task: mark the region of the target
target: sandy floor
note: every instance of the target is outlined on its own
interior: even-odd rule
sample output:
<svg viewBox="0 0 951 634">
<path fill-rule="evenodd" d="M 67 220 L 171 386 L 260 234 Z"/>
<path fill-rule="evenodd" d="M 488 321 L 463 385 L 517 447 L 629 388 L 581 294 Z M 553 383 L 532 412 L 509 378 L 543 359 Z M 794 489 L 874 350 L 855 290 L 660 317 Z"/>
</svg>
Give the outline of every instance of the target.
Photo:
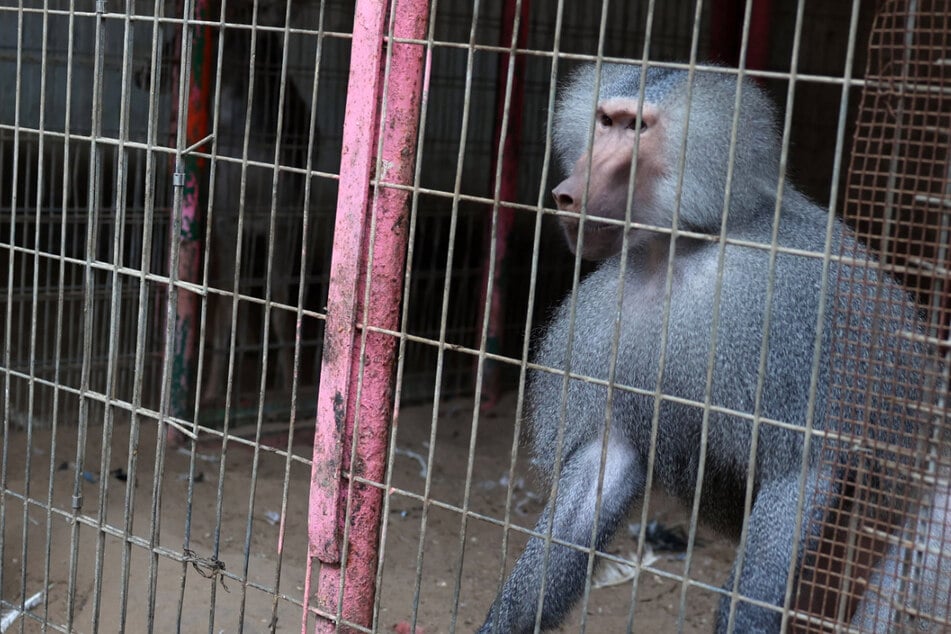
<svg viewBox="0 0 951 634">
<path fill-rule="evenodd" d="M 271 521 L 280 512 L 287 459 L 273 452 L 259 452 L 256 467 L 252 448 L 231 442 L 222 467 L 220 440 L 203 441 L 194 464 L 195 482 L 190 506 L 187 497 L 191 456 L 171 450 L 165 453 L 158 486 L 152 489 L 157 453 L 155 425 L 142 424 L 136 458 L 134 495 L 126 495 L 131 478 L 123 482 L 109 471 L 128 468 L 130 424 L 116 424 L 106 468 L 101 469 L 102 426 L 90 428 L 86 444 L 86 468 L 98 482 L 84 482 L 80 523 L 70 522 L 78 431 L 73 425 L 58 430 L 54 455 L 50 430 L 34 431 L 30 445 L 25 432 L 16 430 L 6 439 L 2 595 L 7 602 L 41 591 L 46 567 L 51 583 L 48 602 L 33 609 L 36 616 L 78 632 L 146 631 L 150 611 L 159 632 L 266 632 L 274 616 L 276 631 L 300 631 L 300 608 L 306 564 L 308 464 L 290 461 L 283 555 L 279 555 L 279 527 Z M 399 490 L 423 493 L 427 482 L 416 459 L 401 452 L 395 463 L 387 524 L 378 631 L 387 632 L 414 619 L 425 634 L 451 631 L 469 632 L 479 625 L 498 585 L 502 529 L 487 522 L 471 518 L 466 524 L 464 557 L 460 549 L 462 525 L 460 513 L 422 504 Z M 469 501 L 470 510 L 497 518 L 504 518 L 506 489 L 501 483 L 508 472 L 515 401 L 507 397 L 491 416 L 481 418 L 476 442 Z M 458 506 L 464 503 L 472 417 L 471 402 L 455 401 L 440 406 L 430 483 L 430 499 Z M 639 579 L 634 616 L 638 632 L 676 632 L 683 586 L 648 569 Z M 625 631 L 631 611 L 631 583 L 593 590 L 586 608 L 587 632 Z M 717 587 L 726 579 L 733 546 L 701 530 L 690 573 L 690 577 Z M 431 407 L 413 407 L 401 412 L 397 447 L 427 457 L 432 421 Z M 518 475 L 525 482 L 516 489 L 513 522 L 531 527 L 545 497 L 520 456 Z M 687 590 L 682 632 L 710 632 L 716 597 L 709 591 L 693 586 Z M 180 554 L 187 548 L 200 558 L 217 558 L 232 577 L 217 583 L 167 555 Z M 671 499 L 654 494 L 648 516 L 672 527 L 686 524 L 684 512 Z M 654 569 L 683 574 L 683 555 L 660 553 Z M 609 550 L 622 556 L 636 549 L 635 541 L 622 531 Z M 525 539 L 513 532 L 509 544 L 509 564 L 515 559 Z M 583 611 L 578 607 L 561 631 L 579 631 Z M 41 631 L 40 620 L 26 618 L 12 630 Z M 150 522 L 156 490 L 160 501 L 159 526 Z M 303 442 L 294 445 L 295 455 L 309 456 L 309 447 Z M 132 540 L 121 539 L 127 515 Z M 302 442 L 310 439 L 311 428 L 297 434 Z M 270 438 L 277 446 L 286 447 L 286 437 Z M 458 604 L 454 603 L 457 579 L 461 579 Z M 27 491 L 25 476 L 28 461 L 31 475 Z M 53 513 L 46 512 L 51 491 Z"/>
</svg>

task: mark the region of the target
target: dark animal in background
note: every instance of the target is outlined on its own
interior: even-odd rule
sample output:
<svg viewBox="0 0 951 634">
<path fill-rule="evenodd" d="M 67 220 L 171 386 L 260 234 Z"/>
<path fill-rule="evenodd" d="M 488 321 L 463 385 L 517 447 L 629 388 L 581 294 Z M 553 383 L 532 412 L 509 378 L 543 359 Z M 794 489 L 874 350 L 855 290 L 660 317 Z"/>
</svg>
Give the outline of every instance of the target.
<svg viewBox="0 0 951 634">
<path fill-rule="evenodd" d="M 530 373 L 528 418 L 536 463 L 552 469 L 546 476 L 558 479 L 557 497 L 549 500 L 534 530 L 578 547 L 602 549 L 646 489 L 649 447 L 657 445 L 652 480 L 691 506 L 697 493 L 701 519 L 723 533 L 739 538 L 746 522 L 745 557 L 735 563 L 717 614 L 716 632 L 779 632 L 789 574 L 797 575 L 799 560 L 817 538 L 809 530 L 840 495 L 837 474 L 854 473 L 857 459 L 846 443 L 814 438 L 806 450 L 804 428 L 857 431 L 837 421 L 867 417 L 870 438 L 892 448 L 908 444 L 916 423 L 901 403 L 916 400 L 921 349 L 901 332 L 921 330 L 916 306 L 902 287 L 876 269 L 872 258 L 839 221 L 832 221 L 830 252 L 853 251 L 859 262 L 830 261 L 827 286 L 821 286 L 823 259 L 783 251 L 776 253 L 742 243 L 770 244 L 775 228 L 778 247 L 824 254 L 829 214 L 786 183 L 775 227 L 781 148 L 772 103 L 754 83 L 742 81 L 734 157 L 730 153 L 737 85 L 736 75 L 711 70 L 694 73 L 688 113 L 688 72 L 648 68 L 640 107 L 641 67 L 603 64 L 599 87 L 594 65 L 579 69 L 561 92 L 554 118 L 554 147 L 567 176 L 554 190 L 570 250 L 602 264 L 576 288 L 574 328 L 570 329 L 571 297 L 556 309 L 537 346 L 534 363 L 605 381 L 610 375 L 619 290 L 623 291 L 614 384 L 642 390 L 614 389 L 610 419 L 606 419 L 607 386 L 571 378 L 563 404 L 564 375 L 540 370 Z M 490 609 L 481 632 L 530 632 L 540 608 L 541 629 L 557 626 L 583 592 L 589 553 L 553 542 L 546 548 L 545 540 L 531 538 Z M 865 340 L 844 342 L 846 354 L 831 355 L 831 338 L 844 307 L 865 316 Z M 630 220 L 660 228 L 625 228 L 600 219 L 624 220 L 634 145 L 639 138 Z M 862 267 L 863 286 L 835 290 L 835 279 L 849 267 Z M 724 223 L 728 243 L 673 234 L 671 230 L 718 236 Z M 749 469 L 754 468 L 752 513 L 743 519 Z M 814 397 L 809 394 L 817 331 L 820 348 Z M 752 464 L 753 414 L 788 426 L 760 422 Z M 896 457 L 881 448 L 861 454 L 865 461 Z M 595 508 L 605 434 L 606 438 L 600 510 Z M 729 160 L 734 164 L 731 194 L 723 217 Z M 708 367 L 712 363 L 708 419 L 704 423 Z M 757 390 L 762 346 L 767 350 L 760 394 Z M 833 376 L 849 376 L 850 390 L 837 389 Z M 660 409 L 656 437 L 651 437 L 655 406 Z M 881 470 L 881 487 L 897 485 Z M 819 303 L 824 292 L 827 304 L 820 320 Z M 686 133 L 686 156 L 681 170 L 682 142 Z M 730 596 L 737 577 L 739 597 Z M 809 466 L 803 482 L 803 459 Z"/>
<path fill-rule="evenodd" d="M 286 79 L 283 112 L 279 103 L 283 46 L 281 32 L 232 28 L 223 30 L 224 43 L 221 73 L 217 153 L 224 158 L 216 163 L 212 236 L 209 250 L 216 287 L 238 291 L 234 286 L 239 241 L 246 241 L 242 261 L 253 260 L 246 248 L 255 244 L 258 254 L 254 260 L 264 261 L 273 196 L 273 178 L 279 178 L 276 201 L 275 252 L 271 263 L 272 301 L 292 305 L 290 280 L 301 257 L 291 255 L 300 251 L 305 181 L 301 174 L 284 170 L 277 175 L 273 167 L 277 142 L 281 144 L 278 160 L 281 166 L 304 168 L 306 163 L 310 116 L 308 107 L 290 77 Z M 212 307 L 210 363 L 203 382 L 202 401 L 215 402 L 223 395 L 231 336 L 232 297 L 221 297 Z M 270 323 L 277 354 L 275 385 L 289 389 L 293 366 L 294 314 L 284 310 L 273 310 Z M 257 21 L 274 25 L 283 24 L 284 10 L 268 5 L 259 12 Z M 313 256 L 316 233 L 312 223 L 309 234 L 309 245 L 300 278 L 305 281 Z M 242 168 L 241 163 L 228 160 L 245 158 L 265 165 Z M 250 15 L 229 15 L 229 22 L 250 22 Z M 265 265 L 252 261 L 257 276 L 264 278 Z M 239 211 L 243 208 L 243 226 L 238 230 Z M 239 322 L 238 344 L 242 343 L 243 329 Z M 283 116 L 281 133 L 278 137 L 278 118 Z M 252 46 L 254 50 L 253 68 L 251 62 Z"/>
</svg>

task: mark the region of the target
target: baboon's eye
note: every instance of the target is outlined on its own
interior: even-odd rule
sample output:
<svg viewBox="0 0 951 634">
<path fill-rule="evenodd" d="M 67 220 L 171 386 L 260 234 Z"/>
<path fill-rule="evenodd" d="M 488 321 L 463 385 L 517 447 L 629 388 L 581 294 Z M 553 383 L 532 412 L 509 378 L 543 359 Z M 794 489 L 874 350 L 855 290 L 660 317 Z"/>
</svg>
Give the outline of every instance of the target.
<svg viewBox="0 0 951 634">
<path fill-rule="evenodd" d="M 638 122 L 636 118 L 633 118 L 630 122 L 626 128 L 637 131 L 645 131 L 648 127 L 645 121 L 641 120 L 639 127 Z"/>
</svg>

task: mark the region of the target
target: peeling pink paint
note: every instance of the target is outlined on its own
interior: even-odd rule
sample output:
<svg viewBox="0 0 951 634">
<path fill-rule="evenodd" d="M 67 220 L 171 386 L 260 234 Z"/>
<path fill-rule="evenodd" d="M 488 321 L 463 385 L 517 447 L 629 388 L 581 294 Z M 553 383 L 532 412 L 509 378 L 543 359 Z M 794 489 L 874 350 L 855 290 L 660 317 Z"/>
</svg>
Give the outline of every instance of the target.
<svg viewBox="0 0 951 634">
<path fill-rule="evenodd" d="M 412 184 L 423 77 L 423 46 L 393 43 L 388 87 L 381 86 L 386 60 L 384 43 L 388 3 L 375 0 L 358 0 L 356 6 L 329 295 L 315 435 L 309 513 L 309 553 L 305 590 L 302 631 L 307 632 L 315 560 L 319 561 L 315 608 L 322 614 L 336 614 L 336 620 L 318 618 L 314 632 L 336 632 L 339 619 L 369 627 L 372 619 L 382 495 L 380 488 L 350 482 L 347 473 L 379 483 L 383 480 L 390 423 L 394 418 L 391 380 L 397 341 L 392 337 L 370 332 L 366 338 L 365 355 L 361 360 L 362 322 L 386 329 L 398 329 L 408 223 L 408 192 L 386 187 L 386 183 Z M 424 38 L 428 19 L 428 0 L 394 0 L 396 38 Z M 383 135 L 380 186 L 371 200 L 372 174 L 380 129 Z M 370 269 L 371 300 L 365 305 L 371 217 L 376 217 Z M 384 89 L 387 102 L 386 123 L 380 126 L 380 106 Z M 356 401 L 361 364 L 363 371 L 359 405 Z M 348 544 L 341 542 L 347 520 Z"/>
</svg>

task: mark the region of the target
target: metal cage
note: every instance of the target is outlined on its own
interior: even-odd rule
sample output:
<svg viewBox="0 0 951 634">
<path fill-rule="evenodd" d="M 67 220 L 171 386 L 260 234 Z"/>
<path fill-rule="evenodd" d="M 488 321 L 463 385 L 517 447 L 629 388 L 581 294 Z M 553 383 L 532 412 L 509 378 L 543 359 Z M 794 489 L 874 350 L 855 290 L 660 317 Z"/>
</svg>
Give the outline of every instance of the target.
<svg viewBox="0 0 951 634">
<path fill-rule="evenodd" d="M 815 539 L 799 559 L 780 607 L 785 632 L 951 630 L 948 485 L 949 219 L 951 204 L 951 5 L 945 0 L 822 3 L 803 0 L 694 0 L 619 2 L 408 0 L 23 0 L 0 4 L 0 395 L 3 421 L 0 481 L 0 631 L 472 631 L 479 626 L 550 493 L 525 447 L 527 375 L 550 370 L 534 362 L 539 340 L 560 304 L 596 267 L 566 250 L 550 191 L 558 179 L 551 138 L 558 91 L 582 63 L 620 62 L 752 78 L 776 104 L 785 178 L 849 225 L 868 249 L 791 254 L 830 263 L 863 262 L 827 280 L 834 323 L 829 362 L 851 370 L 834 375 L 838 433 L 803 427 L 805 442 L 852 447 L 849 472 L 822 464 L 819 486 L 844 492 L 817 516 L 797 518 Z M 609 545 L 578 547 L 589 563 L 583 595 L 560 631 L 711 631 L 720 597 L 743 601 L 738 583 L 723 589 L 732 562 L 748 545 L 713 532 L 667 494 L 650 491 Z M 875 384 L 867 359 L 891 360 L 901 351 L 879 348 L 861 300 L 880 295 L 882 275 L 897 279 L 914 295 L 921 318 L 899 326 L 923 367 L 916 385 Z M 885 410 L 903 421 L 909 436 L 884 454 L 874 427 Z M 797 426 L 751 410 L 728 414 L 765 429 Z M 748 520 L 756 492 L 752 479 L 744 498 L 724 500 Z M 569 377 L 620 392 L 642 389 L 587 376 Z M 659 403 L 679 398 L 659 389 L 641 391 Z M 720 406 L 707 400 L 687 404 L 709 415 Z M 742 246 L 776 254 L 776 241 Z"/>
</svg>

